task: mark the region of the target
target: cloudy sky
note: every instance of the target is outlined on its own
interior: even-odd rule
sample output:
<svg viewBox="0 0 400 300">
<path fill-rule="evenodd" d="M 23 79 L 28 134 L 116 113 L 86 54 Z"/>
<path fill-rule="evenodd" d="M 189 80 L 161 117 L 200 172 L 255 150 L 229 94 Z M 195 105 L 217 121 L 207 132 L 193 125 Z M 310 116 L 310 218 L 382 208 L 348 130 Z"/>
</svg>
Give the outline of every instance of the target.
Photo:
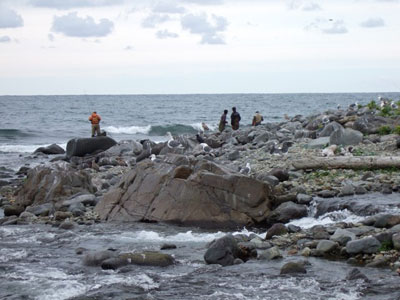
<svg viewBox="0 0 400 300">
<path fill-rule="evenodd" d="M 371 92 L 400 91 L 400 0 L 153 0 L 0 0 L 0 95 L 65 94 L 154 94 L 177 93 L 285 93 L 308 92 Z"/>
</svg>

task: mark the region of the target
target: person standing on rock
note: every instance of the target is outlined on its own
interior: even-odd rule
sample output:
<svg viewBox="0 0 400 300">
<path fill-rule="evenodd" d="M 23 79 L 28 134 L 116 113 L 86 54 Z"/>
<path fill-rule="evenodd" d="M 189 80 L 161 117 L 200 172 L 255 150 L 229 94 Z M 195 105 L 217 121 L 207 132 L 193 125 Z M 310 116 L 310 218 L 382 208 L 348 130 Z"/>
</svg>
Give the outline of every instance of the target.
<svg viewBox="0 0 400 300">
<path fill-rule="evenodd" d="M 240 114 L 236 111 L 236 107 L 232 107 L 231 121 L 231 125 L 233 130 L 238 130 L 239 128 L 239 123 L 241 119 L 241 118 Z"/>
<path fill-rule="evenodd" d="M 253 118 L 252 122 L 252 126 L 256 126 L 260 125 L 263 120 L 264 120 L 262 115 L 258 112 L 260 111 L 256 111 L 256 113 Z"/>
<path fill-rule="evenodd" d="M 94 137 L 96 132 L 96 136 L 100 136 L 101 135 L 100 128 L 100 123 L 101 119 L 100 115 L 97 114 L 96 111 L 94 111 L 89 118 L 90 123 L 91 121 L 92 127 L 92 137 Z"/>
<path fill-rule="evenodd" d="M 225 125 L 227 124 L 226 118 L 228 113 L 228 110 L 224 110 L 224 112 L 221 117 L 220 120 L 219 127 L 219 131 L 221 132 L 225 129 Z"/>
</svg>

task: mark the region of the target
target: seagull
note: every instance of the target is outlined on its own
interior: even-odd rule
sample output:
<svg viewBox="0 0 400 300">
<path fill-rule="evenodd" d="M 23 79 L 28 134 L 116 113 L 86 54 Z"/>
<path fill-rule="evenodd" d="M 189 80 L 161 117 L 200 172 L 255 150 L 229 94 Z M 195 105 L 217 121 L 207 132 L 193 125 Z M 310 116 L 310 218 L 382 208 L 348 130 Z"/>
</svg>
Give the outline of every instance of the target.
<svg viewBox="0 0 400 300">
<path fill-rule="evenodd" d="M 152 161 L 156 160 L 156 155 L 155 154 L 151 154 L 150 157 L 151 162 Z"/>
<path fill-rule="evenodd" d="M 322 123 L 324 124 L 328 124 L 330 121 L 328 116 L 324 115 L 322 118 Z"/>
<path fill-rule="evenodd" d="M 335 156 L 335 152 L 337 148 L 337 145 L 332 145 L 328 147 L 326 147 L 326 148 L 322 150 L 322 155 L 325 157 Z"/>
<path fill-rule="evenodd" d="M 210 152 L 211 150 L 211 149 L 208 144 L 204 143 L 200 143 L 200 146 L 202 146 L 202 150 L 206 152 Z"/>
<path fill-rule="evenodd" d="M 398 105 L 393 101 L 392 100 L 390 106 L 391 104 L 391 108 L 396 109 L 398 108 Z"/>
<path fill-rule="evenodd" d="M 242 174 L 249 174 L 251 172 L 251 168 L 250 163 L 246 163 L 246 167 L 245 168 L 241 168 L 239 172 Z"/>
<path fill-rule="evenodd" d="M 341 105 L 339 103 L 337 106 L 337 110 L 340 110 L 341 109 Z"/>
</svg>

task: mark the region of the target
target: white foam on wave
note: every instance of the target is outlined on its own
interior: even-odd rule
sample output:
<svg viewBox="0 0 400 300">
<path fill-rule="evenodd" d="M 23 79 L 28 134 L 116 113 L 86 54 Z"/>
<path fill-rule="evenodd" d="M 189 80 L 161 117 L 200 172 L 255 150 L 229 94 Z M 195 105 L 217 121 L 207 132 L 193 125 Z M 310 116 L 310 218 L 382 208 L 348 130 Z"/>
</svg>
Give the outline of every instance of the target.
<svg viewBox="0 0 400 300">
<path fill-rule="evenodd" d="M 191 128 L 192 127 L 196 130 L 200 131 L 204 131 L 203 126 L 202 128 L 202 123 L 201 122 L 197 123 L 190 124 Z M 216 128 L 216 126 L 212 124 L 207 124 L 206 122 L 206 124 L 210 130 L 214 131 Z"/>
<path fill-rule="evenodd" d="M 110 133 L 119 134 L 147 134 L 150 132 L 151 126 L 152 125 L 147 125 L 149 126 L 130 126 L 126 127 L 122 126 L 108 126 L 104 127 L 105 130 Z"/>
<path fill-rule="evenodd" d="M 49 146 L 49 144 L 43 145 L 44 144 L 24 145 L 14 145 L 6 144 L 4 145 L 0 145 L 0 152 L 11 153 L 33 153 L 37 148 L 41 147 L 45 147 Z M 58 144 L 61 148 L 66 149 L 66 143 L 60 143 L 62 144 Z"/>
<path fill-rule="evenodd" d="M 4 248 L 0 250 L 0 262 L 2 263 L 7 262 L 11 260 L 16 260 L 24 258 L 26 258 L 28 255 L 27 251 L 25 249 L 21 250 L 13 249 L 14 248 L 7 249 L 9 248 Z"/>
<path fill-rule="evenodd" d="M 209 242 L 217 238 L 220 238 L 226 234 L 222 232 L 212 233 L 194 233 L 190 231 L 179 233 L 175 235 L 162 235 L 157 232 L 152 231 L 148 231 L 142 230 L 134 233 L 128 232 L 124 232 L 123 234 L 119 234 L 119 237 L 125 240 L 129 240 L 141 242 Z"/>
<path fill-rule="evenodd" d="M 88 280 L 85 274 L 71 275 L 67 274 L 61 270 L 56 268 L 36 269 L 25 268 L 19 264 L 16 272 L 10 272 L 4 277 L 14 280 L 23 281 L 24 287 L 29 286 L 31 293 L 36 299 L 45 300 L 63 300 L 78 296 L 83 295 L 89 292 L 97 290 L 103 287 L 112 286 L 116 284 L 122 284 L 125 286 L 138 286 L 147 291 L 154 289 L 159 288 L 159 284 L 146 274 L 132 275 L 111 273 L 107 276 L 98 276 L 91 278 L 94 280 Z"/>
<path fill-rule="evenodd" d="M 365 217 L 358 216 L 346 209 L 342 210 L 331 212 L 327 213 L 317 218 L 311 217 L 306 217 L 296 220 L 291 221 L 288 225 L 290 224 L 298 226 L 304 229 L 310 228 L 316 225 L 328 225 L 338 223 L 338 222 L 355 223 L 362 221 Z"/>
</svg>

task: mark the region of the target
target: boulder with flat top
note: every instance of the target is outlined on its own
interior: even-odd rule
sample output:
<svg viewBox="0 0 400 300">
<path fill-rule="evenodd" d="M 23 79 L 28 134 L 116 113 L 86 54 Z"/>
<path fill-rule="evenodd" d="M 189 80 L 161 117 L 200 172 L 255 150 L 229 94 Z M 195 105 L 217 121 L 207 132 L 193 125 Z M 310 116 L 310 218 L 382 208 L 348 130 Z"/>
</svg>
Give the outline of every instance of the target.
<svg viewBox="0 0 400 300">
<path fill-rule="evenodd" d="M 210 161 L 198 160 L 192 157 L 174 154 L 169 154 L 160 162 L 156 163 L 149 160 L 145 160 L 137 164 L 131 171 L 127 172 L 119 185 L 109 191 L 97 205 L 95 209 L 101 219 L 111 221 L 158 221 L 212 228 L 234 228 L 241 226 L 253 225 L 264 222 L 269 215 L 273 196 L 271 186 L 264 182 L 236 173 Z"/>
<path fill-rule="evenodd" d="M 106 136 L 97 136 L 99 137 L 87 138 L 79 138 L 71 139 L 67 144 L 67 148 L 66 155 L 68 159 L 74 156 L 82 157 L 88 154 L 93 154 L 93 153 L 106 150 L 117 144 L 117 142 L 111 138 Z"/>
</svg>

